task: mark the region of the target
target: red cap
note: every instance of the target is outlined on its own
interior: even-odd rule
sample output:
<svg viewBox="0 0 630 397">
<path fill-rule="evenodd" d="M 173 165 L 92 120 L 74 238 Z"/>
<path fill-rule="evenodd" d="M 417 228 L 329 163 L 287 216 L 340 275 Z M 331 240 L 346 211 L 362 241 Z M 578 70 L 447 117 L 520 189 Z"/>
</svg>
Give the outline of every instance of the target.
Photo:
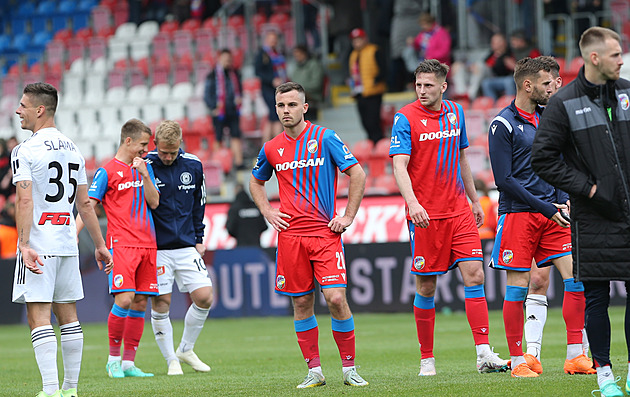
<svg viewBox="0 0 630 397">
<path fill-rule="evenodd" d="M 363 38 L 367 36 L 365 31 L 362 29 L 360 28 L 356 28 L 352 30 L 350 34 L 350 38 L 353 39 L 361 37 Z"/>
</svg>

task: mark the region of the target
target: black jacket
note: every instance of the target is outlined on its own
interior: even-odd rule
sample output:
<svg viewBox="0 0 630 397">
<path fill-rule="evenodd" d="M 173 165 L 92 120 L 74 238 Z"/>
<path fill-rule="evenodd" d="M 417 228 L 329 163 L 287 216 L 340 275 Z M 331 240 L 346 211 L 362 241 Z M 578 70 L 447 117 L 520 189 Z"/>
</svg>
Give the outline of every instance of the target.
<svg viewBox="0 0 630 397">
<path fill-rule="evenodd" d="M 577 78 L 552 97 L 542 117 L 532 148 L 532 169 L 551 184 L 569 193 L 571 201 L 572 234 L 574 273 L 577 280 L 630 280 L 630 81 L 622 79 L 611 81 L 604 85 L 592 85 L 585 79 L 583 66 Z M 593 199 L 587 198 L 594 183 L 598 186 Z"/>
<path fill-rule="evenodd" d="M 226 224 L 226 228 L 231 236 L 235 237 L 237 241 L 237 246 L 256 246 L 260 247 L 260 234 L 268 228 L 264 218 L 254 203 L 245 191 L 240 191 L 236 196 L 234 201 L 229 208 Z"/>
</svg>

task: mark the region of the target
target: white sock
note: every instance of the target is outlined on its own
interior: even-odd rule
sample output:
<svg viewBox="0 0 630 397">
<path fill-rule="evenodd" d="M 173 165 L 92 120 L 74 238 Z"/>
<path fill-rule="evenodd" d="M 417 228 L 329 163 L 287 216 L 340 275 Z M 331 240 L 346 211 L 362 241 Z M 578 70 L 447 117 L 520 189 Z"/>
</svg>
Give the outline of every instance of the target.
<svg viewBox="0 0 630 397">
<path fill-rule="evenodd" d="M 490 348 L 489 344 L 479 344 L 481 345 L 476 345 L 476 352 L 478 357 L 484 357 L 493 351 Z"/>
<path fill-rule="evenodd" d="M 119 361 L 120 363 L 121 359 L 121 356 L 113 356 L 109 355 L 108 358 L 108 363 L 115 361 Z"/>
<path fill-rule="evenodd" d="M 570 360 L 578 356 L 583 354 L 582 343 L 577 343 L 579 344 L 571 344 L 567 345 L 567 360 Z"/>
<path fill-rule="evenodd" d="M 543 331 L 547 316 L 547 298 L 545 295 L 533 294 L 529 294 L 525 302 L 525 315 L 526 321 L 524 327 L 524 334 L 527 345 L 527 353 L 532 355 L 539 359 L 541 350 Z"/>
<path fill-rule="evenodd" d="M 588 356 L 590 345 L 588 339 L 588 338 L 585 327 L 582 330 L 583 337 L 582 344 L 583 354 L 587 356 Z"/>
<path fill-rule="evenodd" d="M 168 363 L 174 360 L 177 360 L 173 344 L 173 328 L 169 316 L 169 312 L 161 313 L 151 310 L 151 323 L 156 342 L 162 354 Z"/>
<path fill-rule="evenodd" d="M 356 368 L 354 367 L 356 366 L 350 366 L 346 367 L 342 367 L 343 375 L 344 375 L 349 371 Z"/>
<path fill-rule="evenodd" d="M 31 336 L 33 348 L 42 379 L 43 391 L 48 394 L 51 395 L 59 389 L 59 385 L 57 365 L 57 340 L 52 325 L 46 325 L 35 328 L 31 332 Z"/>
<path fill-rule="evenodd" d="M 127 370 L 132 367 L 134 366 L 134 361 L 126 360 L 122 360 L 121 364 L 121 368 L 123 371 Z"/>
<path fill-rule="evenodd" d="M 602 383 L 609 380 L 614 381 L 614 376 L 613 374 L 610 366 L 606 366 L 602 367 L 596 367 L 598 384 L 601 388 Z"/>
<path fill-rule="evenodd" d="M 64 378 L 62 388 L 64 391 L 72 388 L 77 388 L 80 370 L 81 368 L 82 352 L 84 337 L 80 323 L 76 321 L 71 323 L 65 324 L 60 326 L 61 334 L 60 332 L 61 346 L 64 369 Z"/>
<path fill-rule="evenodd" d="M 523 363 L 526 363 L 526 361 L 524 358 L 524 356 L 511 356 L 511 368 L 513 369 L 517 367 L 519 365 Z"/>
<path fill-rule="evenodd" d="M 210 310 L 209 308 L 205 309 L 199 307 L 193 303 L 192 303 L 187 312 L 185 318 L 185 324 L 181 342 L 179 346 L 180 351 L 184 352 L 190 350 L 192 350 L 196 341 L 199 336 L 204 324 Z"/>
<path fill-rule="evenodd" d="M 308 370 L 316 373 L 322 377 L 323 377 L 323 374 L 321 366 L 319 366 L 311 368 Z"/>
</svg>

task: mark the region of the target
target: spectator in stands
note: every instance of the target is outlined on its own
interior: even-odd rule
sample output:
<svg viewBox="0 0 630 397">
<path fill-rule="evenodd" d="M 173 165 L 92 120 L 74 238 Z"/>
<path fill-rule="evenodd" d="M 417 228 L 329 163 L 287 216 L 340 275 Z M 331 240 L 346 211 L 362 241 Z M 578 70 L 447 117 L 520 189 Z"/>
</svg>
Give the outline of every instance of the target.
<svg viewBox="0 0 630 397">
<path fill-rule="evenodd" d="M 353 50 L 349 60 L 350 82 L 351 93 L 356 101 L 362 124 L 367 133 L 369 139 L 375 143 L 383 137 L 380 113 L 383 94 L 386 88 L 384 79 L 386 74 L 384 54 L 380 51 L 378 46 L 370 43 L 364 30 L 356 27 L 350 34 L 352 41 Z"/>
<path fill-rule="evenodd" d="M 532 45 L 530 43 L 526 36 L 524 29 L 518 29 L 513 32 L 510 36 L 510 46 L 514 59 L 517 61 L 526 57 L 535 58 L 541 55 L 540 51 Z"/>
<path fill-rule="evenodd" d="M 293 56 L 295 60 L 295 67 L 290 77 L 291 81 L 299 83 L 305 89 L 307 102 L 309 105 L 308 111 L 305 115 L 305 119 L 312 122 L 317 121 L 319 109 L 323 101 L 324 83 L 324 70 L 322 64 L 318 59 L 311 57 L 306 46 L 302 45 L 297 45 L 293 51 Z"/>
<path fill-rule="evenodd" d="M 0 259 L 14 258 L 16 257 L 18 236 L 15 219 L 15 194 L 7 200 L 0 216 Z"/>
<path fill-rule="evenodd" d="M 410 71 L 406 65 L 406 58 L 404 57 L 407 44 L 407 37 L 416 37 L 420 32 L 420 27 L 418 24 L 418 19 L 422 12 L 422 2 L 415 0 L 393 0 L 393 16 L 391 22 L 391 33 L 389 37 L 390 69 L 388 75 L 388 91 L 395 92 L 403 91 L 408 82 L 413 81 L 413 72 L 418 63 Z"/>
<path fill-rule="evenodd" d="M 228 211 L 226 226 L 228 233 L 237 240 L 237 247 L 253 246 L 260 247 L 260 236 L 268 227 L 264 218 L 248 194 L 244 189 L 243 185 L 240 184 L 236 186 L 237 193 Z"/>
<path fill-rule="evenodd" d="M 414 38 L 410 37 L 407 38 L 407 47 L 405 51 L 407 55 L 405 59 L 408 71 L 413 73 L 420 62 L 426 59 L 436 59 L 442 63 L 449 65 L 451 64 L 451 38 L 449 32 L 438 24 L 433 16 L 427 13 L 423 13 L 419 18 L 419 23 L 422 31 Z"/>
<path fill-rule="evenodd" d="M 213 71 L 207 75 L 204 96 L 204 100 L 210 111 L 212 117 L 216 135 L 215 149 L 217 149 L 223 144 L 225 128 L 229 130 L 230 138 L 230 142 L 229 146 L 233 155 L 234 160 L 234 164 L 237 170 L 244 170 L 241 132 L 239 124 L 239 116 L 242 99 L 242 89 L 239 75 L 233 66 L 233 60 L 231 52 L 227 49 L 223 49 L 220 53 L 217 63 Z"/>
<path fill-rule="evenodd" d="M 516 62 L 508 46 L 506 38 L 502 33 L 496 33 L 492 36 L 490 44 L 491 51 L 485 60 L 485 65 L 490 75 L 484 78 L 481 83 L 482 91 L 483 95 L 490 97 L 496 100 L 500 95 L 515 95 L 516 89 L 513 77 L 514 69 Z"/>
<path fill-rule="evenodd" d="M 275 104 L 275 90 L 277 86 L 287 81 L 286 63 L 285 58 L 278 47 L 278 33 L 274 30 L 268 30 L 264 38 L 264 43 L 255 60 L 255 75 L 260 78 L 263 98 L 269 110 L 268 117 L 269 122 L 265 124 L 262 133 L 263 142 L 268 141 L 282 131 L 282 126 L 276 115 Z"/>
</svg>

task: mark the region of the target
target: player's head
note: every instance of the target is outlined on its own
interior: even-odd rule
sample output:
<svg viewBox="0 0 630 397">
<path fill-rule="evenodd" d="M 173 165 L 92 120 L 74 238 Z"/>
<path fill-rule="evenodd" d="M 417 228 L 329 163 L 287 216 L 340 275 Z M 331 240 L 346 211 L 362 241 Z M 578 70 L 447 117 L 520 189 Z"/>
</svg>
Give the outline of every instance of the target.
<svg viewBox="0 0 630 397">
<path fill-rule="evenodd" d="M 20 105 L 16 110 L 16 114 L 18 114 L 21 120 L 21 128 L 35 132 L 44 124 L 48 121 L 53 120 L 58 101 L 58 95 L 55 87 L 47 83 L 38 82 L 26 85 L 23 90 L 23 95 L 20 101 Z"/>
<path fill-rule="evenodd" d="M 122 126 L 121 131 L 120 149 L 124 151 L 127 156 L 135 157 L 142 157 L 147 151 L 149 142 L 152 135 L 151 129 L 141 121 L 137 119 L 131 119 Z"/>
<path fill-rule="evenodd" d="M 531 58 L 527 57 L 517 61 L 514 71 L 514 78 L 516 85 L 517 93 L 517 97 L 523 96 L 540 105 L 545 105 L 556 89 L 556 79 L 552 76 L 550 63 L 538 58 Z"/>
<path fill-rule="evenodd" d="M 585 63 L 585 69 L 587 73 L 598 80 L 597 83 L 601 80 L 619 80 L 621 67 L 623 65 L 620 35 L 609 29 L 601 27 L 592 27 L 583 32 L 579 42 L 580 53 Z"/>
<path fill-rule="evenodd" d="M 156 133 L 154 142 L 156 146 L 156 150 L 159 158 L 165 165 L 169 166 L 174 162 L 178 155 L 180 146 L 182 139 L 182 130 L 180 125 L 178 122 L 170 120 L 166 120 L 161 122 L 156 129 Z"/>
<path fill-rule="evenodd" d="M 449 66 L 434 59 L 430 59 L 420 62 L 414 73 L 415 79 L 415 85 L 416 93 L 421 104 L 426 107 L 433 110 L 438 110 L 441 106 L 442 97 L 447 88 L 446 77 L 449 70 Z"/>
<path fill-rule="evenodd" d="M 275 92 L 276 104 L 276 110 L 279 120 L 285 128 L 292 128 L 304 121 L 304 115 L 308 109 L 308 105 L 306 101 L 304 88 L 300 84 L 293 82 L 288 82 L 282 84 L 277 87 Z"/>
<path fill-rule="evenodd" d="M 552 95 L 561 87 L 563 82 L 560 73 L 560 66 L 554 57 L 550 56 L 540 56 L 535 59 L 538 59 L 546 64 L 548 64 L 552 75 L 556 81 L 556 86 L 554 91 Z"/>
</svg>

